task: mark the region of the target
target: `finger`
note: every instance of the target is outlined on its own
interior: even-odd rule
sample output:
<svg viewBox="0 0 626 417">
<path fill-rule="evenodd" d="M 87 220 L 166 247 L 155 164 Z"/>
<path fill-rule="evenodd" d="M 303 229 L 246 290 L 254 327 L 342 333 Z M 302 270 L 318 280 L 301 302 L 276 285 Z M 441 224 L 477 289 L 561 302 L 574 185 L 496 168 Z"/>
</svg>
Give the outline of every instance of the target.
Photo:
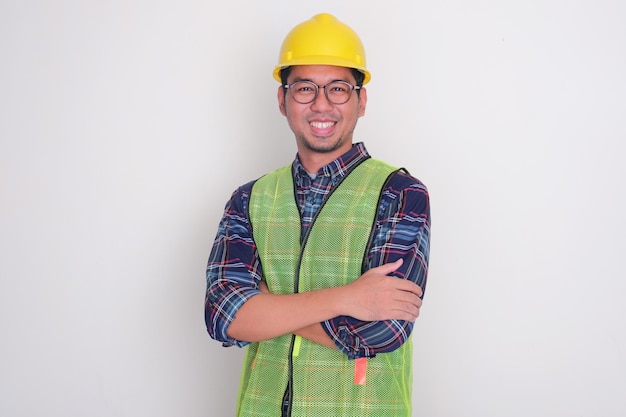
<svg viewBox="0 0 626 417">
<path fill-rule="evenodd" d="M 384 264 L 370 270 L 370 271 L 374 271 L 383 275 L 387 275 L 395 271 L 401 266 L 403 262 L 402 258 L 399 259 L 393 262 Z"/>
<path fill-rule="evenodd" d="M 415 322 L 419 315 L 419 308 L 417 308 L 413 307 L 407 307 L 399 310 L 395 310 L 393 319 L 398 320 L 402 320 L 411 322 Z"/>
<path fill-rule="evenodd" d="M 408 318 L 406 320 L 414 321 L 419 317 L 420 311 L 421 303 L 418 305 L 410 303 L 404 303 L 401 308 L 404 314 L 406 314 Z"/>
<path fill-rule="evenodd" d="M 421 287 L 412 281 L 402 279 L 394 278 L 396 287 L 397 289 L 414 294 L 421 298 L 423 292 Z"/>
<path fill-rule="evenodd" d="M 418 308 L 422 306 L 422 301 L 420 297 L 414 293 L 406 291 L 401 291 L 397 294 L 396 298 L 396 302 L 397 301 L 412 305 Z"/>
</svg>

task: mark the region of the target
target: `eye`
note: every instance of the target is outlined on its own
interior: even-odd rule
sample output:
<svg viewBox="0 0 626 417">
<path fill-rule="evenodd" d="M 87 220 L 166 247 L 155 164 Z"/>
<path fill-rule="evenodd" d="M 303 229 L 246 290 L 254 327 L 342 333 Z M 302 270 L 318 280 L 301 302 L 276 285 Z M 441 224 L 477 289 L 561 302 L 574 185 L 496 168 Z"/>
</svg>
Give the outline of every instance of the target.
<svg viewBox="0 0 626 417">
<path fill-rule="evenodd" d="M 315 89 L 313 85 L 309 83 L 305 82 L 298 82 L 293 85 L 293 88 L 294 92 L 299 93 L 308 93 L 315 92 Z"/>
<path fill-rule="evenodd" d="M 347 84 L 341 83 L 337 83 L 331 85 L 329 90 L 334 93 L 346 93 L 349 91 L 349 87 Z"/>
</svg>

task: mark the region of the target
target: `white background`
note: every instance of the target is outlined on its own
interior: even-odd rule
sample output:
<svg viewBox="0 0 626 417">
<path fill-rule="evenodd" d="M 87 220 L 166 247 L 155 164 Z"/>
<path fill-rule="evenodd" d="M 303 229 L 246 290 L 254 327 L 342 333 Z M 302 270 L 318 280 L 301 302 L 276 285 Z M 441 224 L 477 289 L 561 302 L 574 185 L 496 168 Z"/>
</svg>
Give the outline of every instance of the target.
<svg viewBox="0 0 626 417">
<path fill-rule="evenodd" d="M 276 82 L 270 77 L 283 37 L 296 24 L 323 10 L 334 14 L 362 35 L 372 75 L 367 113 L 358 126 L 355 140 L 364 141 L 374 156 L 407 168 L 429 186 L 432 202 L 432 257 L 425 307 L 415 329 L 414 416 L 441 417 L 621 417 L 626 407 L 626 307 L 625 228 L 626 3 L 620 0 L 441 1 L 233 1 L 227 2 L 142 0 L 81 1 L 3 0 L 0 5 L 0 251 L 0 416 L 112 416 L 189 417 L 233 415 L 242 349 L 225 349 L 207 336 L 203 322 L 204 268 L 224 203 L 236 187 L 292 160 L 295 142 L 275 103 Z"/>
</svg>

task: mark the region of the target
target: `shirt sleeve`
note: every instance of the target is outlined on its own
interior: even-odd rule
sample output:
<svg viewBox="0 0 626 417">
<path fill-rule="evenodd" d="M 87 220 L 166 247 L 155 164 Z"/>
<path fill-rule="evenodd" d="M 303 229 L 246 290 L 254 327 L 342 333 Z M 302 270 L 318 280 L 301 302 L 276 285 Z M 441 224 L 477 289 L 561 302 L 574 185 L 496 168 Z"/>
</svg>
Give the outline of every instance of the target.
<svg viewBox="0 0 626 417">
<path fill-rule="evenodd" d="M 403 258 L 403 265 L 391 275 L 402 279 L 407 279 L 417 283 L 425 292 L 428 268 L 430 236 L 430 211 L 428 191 L 422 183 L 406 174 L 395 174 L 383 191 L 374 233 L 374 240 L 369 252 L 367 261 L 369 269 Z M 379 353 L 395 351 L 407 340 L 413 330 L 413 322 L 392 320 L 369 322 L 361 321 L 349 316 L 340 316 L 322 323 L 322 327 L 335 343 L 337 347 L 351 359 L 362 357 L 372 357 Z"/>
<path fill-rule="evenodd" d="M 205 302 L 205 321 L 209 335 L 214 339 L 222 342 L 224 346 L 244 346 L 249 343 L 230 338 L 226 332 L 240 307 L 253 296 L 261 293 L 258 286 L 262 273 L 257 250 L 253 240 L 249 221 L 247 217 L 247 204 L 252 184 L 250 183 L 235 191 L 226 205 L 217 232 L 208 261 L 206 272 L 207 288 Z"/>
</svg>

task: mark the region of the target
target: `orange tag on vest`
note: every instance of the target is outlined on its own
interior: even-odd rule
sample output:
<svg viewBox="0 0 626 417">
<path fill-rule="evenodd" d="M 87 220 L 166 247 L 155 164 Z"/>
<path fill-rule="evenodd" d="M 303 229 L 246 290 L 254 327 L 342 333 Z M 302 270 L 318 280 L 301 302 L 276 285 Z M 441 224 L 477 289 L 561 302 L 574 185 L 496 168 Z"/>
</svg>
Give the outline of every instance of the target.
<svg viewBox="0 0 626 417">
<path fill-rule="evenodd" d="M 366 381 L 366 374 L 367 358 L 365 357 L 355 359 L 354 384 L 359 385 L 365 385 Z"/>
</svg>

